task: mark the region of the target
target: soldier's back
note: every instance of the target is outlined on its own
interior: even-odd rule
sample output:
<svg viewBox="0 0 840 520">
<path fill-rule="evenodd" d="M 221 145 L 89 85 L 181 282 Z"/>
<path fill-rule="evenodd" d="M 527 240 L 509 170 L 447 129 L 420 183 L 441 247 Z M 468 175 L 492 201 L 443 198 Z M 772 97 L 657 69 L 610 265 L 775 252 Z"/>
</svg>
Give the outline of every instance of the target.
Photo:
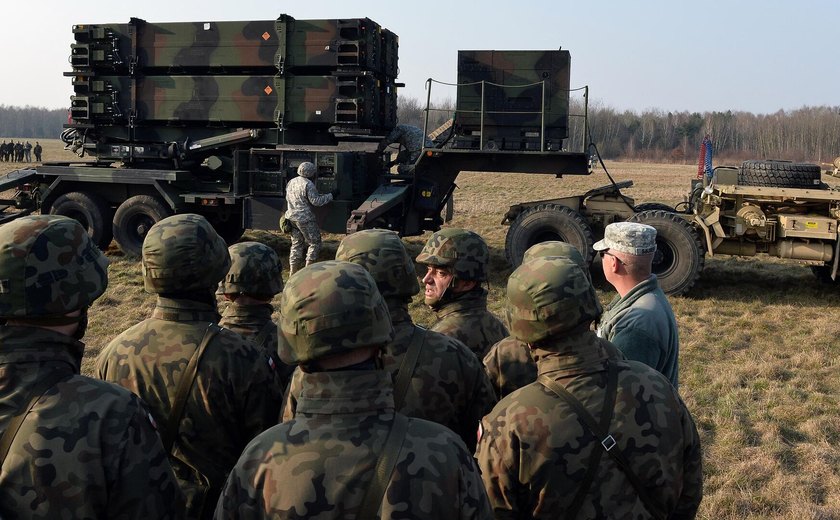
<svg viewBox="0 0 840 520">
<path fill-rule="evenodd" d="M 518 389 L 535 381 L 537 376 L 537 367 L 530 353 L 529 347 L 524 343 L 508 336 L 492 346 L 483 359 L 483 364 L 493 387 L 500 399 Z"/>
</svg>

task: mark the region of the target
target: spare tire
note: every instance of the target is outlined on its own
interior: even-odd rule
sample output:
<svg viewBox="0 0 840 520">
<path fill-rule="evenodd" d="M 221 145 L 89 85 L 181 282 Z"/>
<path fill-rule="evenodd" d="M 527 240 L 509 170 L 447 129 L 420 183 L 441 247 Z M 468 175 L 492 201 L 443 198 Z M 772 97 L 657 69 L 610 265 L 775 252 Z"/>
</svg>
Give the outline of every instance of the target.
<svg viewBox="0 0 840 520">
<path fill-rule="evenodd" d="M 824 189 L 821 180 L 821 167 L 815 164 L 786 162 L 788 161 L 765 161 L 751 160 L 743 162 L 738 174 L 738 184 L 744 186 L 754 186 L 788 188 Z"/>
</svg>

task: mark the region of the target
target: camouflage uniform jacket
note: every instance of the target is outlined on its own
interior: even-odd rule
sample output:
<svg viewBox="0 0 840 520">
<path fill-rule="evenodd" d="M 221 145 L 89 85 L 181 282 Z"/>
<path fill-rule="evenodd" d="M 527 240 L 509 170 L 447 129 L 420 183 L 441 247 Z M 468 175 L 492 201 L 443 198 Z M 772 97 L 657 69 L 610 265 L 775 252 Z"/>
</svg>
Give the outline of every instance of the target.
<svg viewBox="0 0 840 520">
<path fill-rule="evenodd" d="M 471 453 L 475 450 L 477 428 L 482 417 L 491 411 L 497 400 L 489 381 L 475 355 L 459 341 L 444 335 L 428 331 L 402 406 L 398 411 L 406 416 L 420 418 L 444 425 L 459 435 Z M 415 331 L 421 328 L 413 324 L 405 304 L 390 304 L 389 308 L 395 333 L 394 340 L 385 347 L 382 356 L 384 369 L 395 379 Z M 304 373 L 299 368 L 294 374 L 285 405 L 283 416 L 284 421 L 294 418 Z"/>
<path fill-rule="evenodd" d="M 245 450 L 231 473 L 217 507 L 216 518 L 337 519 L 355 519 L 394 416 L 391 375 L 381 370 L 350 370 L 335 372 L 308 373 L 304 375 L 301 396 L 295 418 L 272 428 L 257 437 Z M 492 515 L 474 460 L 459 438 L 450 430 L 432 422 L 410 418 L 407 434 L 388 484 L 380 512 L 380 518 L 431 519 L 491 519 Z"/>
<path fill-rule="evenodd" d="M 483 434 L 478 445 L 477 456 L 486 488 L 497 518 L 561 518 L 574 498 L 587 467 L 591 450 L 602 447 L 566 402 L 536 381 L 507 396 L 482 422 Z M 653 499 L 674 519 L 693 518 L 702 498 L 701 445 L 693 420 L 675 389 L 661 374 L 638 362 L 612 360 L 618 368 L 618 391 L 609 431 L 618 443 L 614 449 L 621 449 Z M 595 418 L 599 419 L 605 396 L 607 354 L 592 331 L 551 342 L 550 350 L 536 349 L 534 353 L 540 375 L 545 374 L 567 388 Z M 651 518 L 624 473 L 605 452 L 577 518 Z"/>
<path fill-rule="evenodd" d="M 408 153 L 408 162 L 412 163 L 416 161 L 422 151 L 422 147 L 432 147 L 433 143 L 423 132 L 420 128 L 412 125 L 402 124 L 397 124 L 383 140 L 387 143 L 399 143 Z"/>
<path fill-rule="evenodd" d="M 219 325 L 229 329 L 254 342 L 263 332 L 263 340 L 256 344 L 262 348 L 278 368 L 281 387 L 285 387 L 295 367 L 287 365 L 280 360 L 278 353 L 278 339 L 277 324 L 271 319 L 274 309 L 271 304 L 251 305 L 241 305 L 234 302 L 229 302 L 222 315 Z"/>
<path fill-rule="evenodd" d="M 204 480 L 196 471 L 207 477 L 210 490 L 205 501 L 205 510 L 210 512 L 227 475 L 244 447 L 258 434 L 278 422 L 282 403 L 282 390 L 277 373 L 262 350 L 232 331 L 223 329 L 209 343 L 198 367 L 196 380 L 187 399 L 178 434 L 170 458 L 180 483 L 186 494 L 190 511 L 200 506 L 200 490 L 208 485 L 198 484 Z M 152 316 L 120 334 L 97 357 L 97 375 L 102 379 L 115 382 L 137 394 L 147 402 L 159 427 L 164 429 L 183 372 L 210 324 L 219 318 L 212 305 L 187 300 L 159 297 Z"/>
<path fill-rule="evenodd" d="M 67 377 L 45 393 L 23 422 L 0 472 L 0 518 L 111 518 L 115 519 L 182 518 L 183 497 L 159 438 L 150 421 L 148 412 L 139 398 L 119 386 L 78 375 L 84 345 L 65 335 L 38 328 L 0 326 L 0 435 L 4 432 L 13 416 L 27 404 L 34 384 L 56 371 Z"/>
<path fill-rule="evenodd" d="M 616 297 L 607 308 L 601 318 L 598 330 L 599 336 L 608 340 L 624 353 L 628 359 L 642 362 L 664 374 L 678 389 L 678 373 L 679 339 L 677 323 L 669 301 L 659 286 L 655 274 L 646 280 L 638 284 L 623 297 Z"/>
<path fill-rule="evenodd" d="M 310 179 L 304 177 L 298 176 L 289 181 L 286 187 L 286 196 L 287 210 L 285 214 L 286 218 L 295 222 L 311 222 L 316 220 L 312 207 L 315 206 L 322 206 L 333 200 L 333 195 L 329 193 L 325 194 L 319 194 L 314 182 Z"/>
<path fill-rule="evenodd" d="M 432 326 L 430 330 L 456 338 L 465 344 L 481 359 L 485 356 L 491 346 L 509 335 L 508 331 L 503 322 L 487 309 L 487 291 L 483 288 L 469 291 L 460 295 L 455 299 L 438 304 L 434 309 L 439 321 Z"/>
</svg>

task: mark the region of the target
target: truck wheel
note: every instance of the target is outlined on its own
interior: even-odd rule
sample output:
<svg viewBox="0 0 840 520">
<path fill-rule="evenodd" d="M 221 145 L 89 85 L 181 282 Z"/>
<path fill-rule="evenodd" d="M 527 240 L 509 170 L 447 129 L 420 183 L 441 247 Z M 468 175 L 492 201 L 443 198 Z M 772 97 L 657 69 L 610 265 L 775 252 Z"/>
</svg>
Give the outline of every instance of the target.
<svg viewBox="0 0 840 520">
<path fill-rule="evenodd" d="M 218 218 L 208 219 L 209 221 L 222 239 L 229 245 L 231 245 L 239 240 L 243 235 L 245 230 L 238 221 L 238 219 L 232 218 L 224 220 Z"/>
<path fill-rule="evenodd" d="M 112 214 L 111 208 L 106 201 L 97 195 L 83 192 L 69 192 L 56 198 L 51 207 L 50 214 L 66 216 L 80 222 L 86 229 L 93 242 L 102 250 L 106 250 L 113 238 L 113 234 L 111 222 Z"/>
<path fill-rule="evenodd" d="M 738 174 L 738 185 L 750 186 L 793 188 L 823 189 L 821 179 L 821 167 L 815 164 L 786 162 L 782 161 L 763 161 L 752 160 L 743 162 Z"/>
<path fill-rule="evenodd" d="M 628 220 L 649 225 L 657 229 L 656 243 L 658 247 L 653 260 L 652 270 L 657 276 L 661 289 L 667 294 L 684 294 L 694 285 L 704 265 L 705 258 L 703 246 L 695 229 L 691 224 L 674 213 L 658 210 L 637 213 Z"/>
<path fill-rule="evenodd" d="M 634 206 L 634 212 L 639 213 L 638 212 L 659 210 L 664 211 L 675 213 L 676 209 L 666 204 L 654 202 L 644 203 Z"/>
<path fill-rule="evenodd" d="M 815 276 L 821 283 L 833 285 L 840 285 L 840 273 L 835 280 L 832 280 L 831 275 L 832 269 L 832 265 L 820 265 L 818 266 L 811 266 L 811 270 Z"/>
<path fill-rule="evenodd" d="M 454 215 L 454 194 L 451 194 L 446 204 L 444 212 L 444 222 L 448 223 L 453 219 Z"/>
<path fill-rule="evenodd" d="M 553 204 L 541 204 L 522 212 L 511 224 L 506 236 L 505 248 L 507 260 L 514 268 L 520 266 L 525 251 L 532 246 L 540 242 L 557 240 L 566 242 L 576 247 L 580 252 L 587 264 L 591 263 L 594 253 L 592 247 L 594 243 L 594 237 L 590 227 L 580 214 L 567 207 Z"/>
<path fill-rule="evenodd" d="M 157 198 L 147 195 L 137 195 L 126 200 L 119 206 L 114 215 L 113 224 L 114 237 L 121 250 L 128 256 L 141 257 L 143 241 L 150 228 L 158 221 L 173 214 L 172 209 Z"/>
</svg>

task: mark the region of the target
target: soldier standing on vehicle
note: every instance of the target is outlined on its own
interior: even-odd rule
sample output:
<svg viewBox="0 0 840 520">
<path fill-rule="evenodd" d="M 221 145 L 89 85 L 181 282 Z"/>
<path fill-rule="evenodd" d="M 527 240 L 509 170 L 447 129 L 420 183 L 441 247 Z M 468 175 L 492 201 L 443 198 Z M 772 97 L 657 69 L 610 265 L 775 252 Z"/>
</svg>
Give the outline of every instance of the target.
<svg viewBox="0 0 840 520">
<path fill-rule="evenodd" d="M 660 288 L 656 277 L 651 271 L 653 258 L 656 248 L 656 229 L 648 225 L 631 222 L 619 222 L 608 225 L 605 229 L 604 239 L 592 246 L 600 253 L 605 278 L 618 291 L 618 296 L 609 304 L 598 326 L 598 335 L 612 342 L 629 359 L 643 362 L 664 374 L 670 380 L 674 387 L 678 388 L 679 339 L 677 323 L 668 299 Z"/>
<path fill-rule="evenodd" d="M 251 438 L 278 422 L 282 403 L 282 389 L 275 365 L 263 350 L 234 332 L 218 326 L 215 291 L 230 267 L 230 257 L 225 243 L 205 218 L 194 214 L 180 214 L 163 219 L 151 227 L 142 245 L 142 271 L 146 291 L 157 294 L 157 302 L 151 316 L 117 336 L 98 356 L 96 372 L 100 378 L 118 383 L 141 397 L 149 404 L 179 482 L 187 498 L 187 516 L 192 519 L 210 517 L 226 476 Z"/>
<path fill-rule="evenodd" d="M 694 518 L 702 498 L 701 447 L 696 427 L 678 393 L 663 375 L 640 362 L 613 359 L 590 327 L 602 311 L 593 287 L 579 266 L 568 260 L 549 256 L 524 263 L 512 273 L 507 283 L 506 311 L 513 336 L 529 345 L 536 361 L 539 375 L 537 381 L 506 396 L 483 421 L 477 457 L 496 518 Z"/>
<path fill-rule="evenodd" d="M 380 352 L 394 337 L 387 307 L 370 274 L 359 265 L 338 261 L 326 261 L 309 266 L 289 278 L 281 298 L 281 358 L 288 363 L 299 364 L 303 371 L 302 390 L 295 418 L 263 432 L 245 449 L 228 479 L 216 509 L 216 519 L 256 518 L 327 518 L 392 519 L 410 517 L 416 519 L 489 519 L 491 514 L 474 460 L 458 436 L 439 424 L 395 413 L 392 374 L 381 369 Z"/>
<path fill-rule="evenodd" d="M 419 157 L 424 146 L 428 148 L 433 146 L 433 142 L 424 134 L 422 129 L 412 125 L 402 124 L 397 124 L 386 137 L 381 140 L 376 150 L 380 154 L 391 144 L 398 143 L 403 149 L 398 155 L 396 160 L 390 164 L 400 163 L 398 169 L 399 173 L 406 173 Z"/>
<path fill-rule="evenodd" d="M 89 308 L 107 289 L 107 260 L 77 221 L 65 217 L 45 215 L 24 217 L 0 226 L 0 368 L 0 518 L 182 518 L 183 497 L 145 405 L 139 398 L 121 387 L 79 375 Z"/>
<path fill-rule="evenodd" d="M 36 143 L 33 149 L 33 152 L 35 156 L 36 162 L 41 162 L 42 147 L 41 146 L 37 140 Z"/>
<path fill-rule="evenodd" d="M 317 261 L 321 245 L 321 234 L 313 210 L 314 206 L 322 206 L 332 201 L 334 196 L 330 193 L 320 195 L 313 181 L 317 178 L 317 168 L 312 162 L 303 162 L 298 167 L 297 172 L 298 176 L 289 181 L 286 187 L 286 196 L 287 210 L 284 217 L 292 223 L 290 257 L 290 274 L 294 273 L 300 269 Z"/>
<path fill-rule="evenodd" d="M 398 235 L 393 231 L 375 229 L 361 231 L 347 236 L 340 242 L 335 259 L 361 265 L 370 273 L 386 303 L 395 333 L 395 338 L 384 347 L 382 359 L 385 370 L 393 375 L 397 394 L 395 398 L 397 411 L 405 415 L 433 421 L 446 426 L 459 435 L 471 453 L 475 450 L 477 428 L 481 418 L 492 409 L 497 400 L 488 379 L 475 355 L 461 342 L 448 336 L 427 330 L 414 324 L 407 306 L 419 290 L 414 264 Z M 303 372 L 296 370 L 284 409 L 283 421 L 293 419 L 299 396 Z"/>
<path fill-rule="evenodd" d="M 221 295 L 229 302 L 218 325 L 231 330 L 250 340 L 263 349 L 278 367 L 281 376 L 281 385 L 284 389 L 294 367 L 283 364 L 278 355 L 278 341 L 277 324 L 271 319 L 274 309 L 271 303 L 273 297 L 283 291 L 282 269 L 277 254 L 270 246 L 257 242 L 241 242 L 228 247 L 232 265 L 220 284 L 216 294 Z"/>
<path fill-rule="evenodd" d="M 509 334 L 502 322 L 487 309 L 487 290 L 480 285 L 487 280 L 487 265 L 489 261 L 489 250 L 484 240 L 474 232 L 456 228 L 448 228 L 434 233 L 415 260 L 428 268 L 423 278 L 425 303 L 437 314 L 438 321 L 429 329 L 455 338 L 466 344 L 481 360 L 491 346 Z"/>
</svg>

